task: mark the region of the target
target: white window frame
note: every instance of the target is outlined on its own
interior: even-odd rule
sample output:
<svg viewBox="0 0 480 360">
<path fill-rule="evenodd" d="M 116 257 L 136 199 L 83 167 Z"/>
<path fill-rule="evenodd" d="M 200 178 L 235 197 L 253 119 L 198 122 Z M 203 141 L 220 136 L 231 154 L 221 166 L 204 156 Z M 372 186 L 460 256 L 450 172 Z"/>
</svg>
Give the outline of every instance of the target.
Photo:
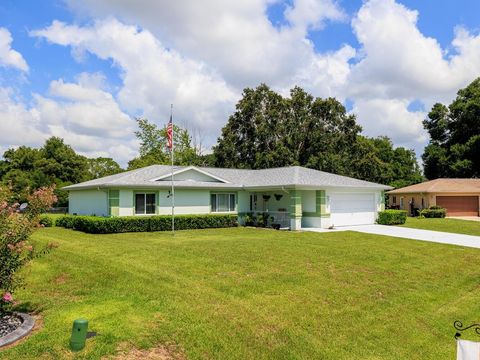
<svg viewBox="0 0 480 360">
<path fill-rule="evenodd" d="M 399 206 L 400 204 L 400 209 L 402 209 L 403 211 L 404 205 L 404 197 L 402 197 L 404 196 L 400 197 L 400 202 Z"/>
<path fill-rule="evenodd" d="M 236 193 L 232 193 L 220 192 L 217 193 L 213 192 L 211 193 L 210 194 L 210 212 L 213 213 L 236 213 L 237 209 L 237 206 L 236 201 L 237 203 Z M 218 211 L 218 195 L 227 195 L 228 197 L 228 207 L 230 210 L 231 206 L 231 202 L 230 204 L 232 194 L 234 198 L 234 202 L 233 206 L 234 210 L 222 211 Z M 216 202 L 215 207 L 217 210 L 214 211 L 213 208 L 212 199 L 212 195 L 215 195 Z"/>
<path fill-rule="evenodd" d="M 151 215 L 155 215 L 157 212 L 157 197 L 158 195 L 154 192 L 135 192 L 134 197 L 134 214 L 138 216 Z M 147 209 L 146 198 L 147 195 L 154 195 L 154 200 L 155 198 L 154 205 L 154 212 L 152 213 L 147 213 Z M 144 212 L 142 213 L 137 213 L 136 202 L 137 195 L 143 195 L 144 201 Z"/>
</svg>

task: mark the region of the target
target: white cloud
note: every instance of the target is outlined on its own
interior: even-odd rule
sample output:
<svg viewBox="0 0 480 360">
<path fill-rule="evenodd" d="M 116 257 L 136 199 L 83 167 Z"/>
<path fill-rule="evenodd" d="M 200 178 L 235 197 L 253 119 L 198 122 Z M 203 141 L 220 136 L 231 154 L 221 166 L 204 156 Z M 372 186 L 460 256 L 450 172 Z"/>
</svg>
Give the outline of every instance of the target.
<svg viewBox="0 0 480 360">
<path fill-rule="evenodd" d="M 453 46 L 458 53 L 458 55 L 450 57 L 450 65 L 453 75 L 457 80 L 456 84 L 461 87 L 472 81 L 472 77 L 480 76 L 480 35 L 473 35 L 466 29 L 462 27 L 457 27 L 455 30 L 455 37 L 452 43 Z"/>
<path fill-rule="evenodd" d="M 426 116 L 426 112 L 408 112 L 408 105 L 416 99 L 424 103 L 427 110 L 436 102 L 450 102 L 458 89 L 465 86 L 480 74 L 480 36 L 474 36 L 464 29 L 457 29 L 452 44 L 456 53 L 450 54 L 441 47 L 437 40 L 426 36 L 419 31 L 417 24 L 419 13 L 391 0 L 372 0 L 365 2 L 352 22 L 353 29 L 362 46 L 359 52 L 362 56 L 359 62 L 352 66 L 343 92 L 355 102 L 354 111 L 358 113 L 359 120 L 370 135 L 387 134 L 398 144 L 408 144 L 416 149 L 418 154 L 422 151 L 427 138 L 420 122 Z"/>
<path fill-rule="evenodd" d="M 347 17 L 346 13 L 339 7 L 337 3 L 332 0 L 326 0 L 322 1 L 314 0 L 296 0 L 293 6 L 289 6 L 285 12 L 285 17 L 291 24 L 304 30 L 309 29 L 317 30 L 323 27 L 326 20 L 341 21 L 345 21 Z"/>
<path fill-rule="evenodd" d="M 93 73 L 83 72 L 76 75 L 75 79 L 80 86 L 87 88 L 91 88 L 98 89 L 106 91 L 111 91 L 110 87 L 104 74 L 100 72 Z"/>
<path fill-rule="evenodd" d="M 423 130 L 422 120 L 425 118 L 425 113 L 421 111 L 412 112 L 407 110 L 408 102 L 404 100 L 390 99 L 361 99 L 356 101 L 353 110 L 358 116 L 359 122 L 363 127 L 365 134 L 372 136 L 376 136 L 380 134 L 394 134 L 396 145 L 412 148 L 419 144 L 424 144 L 427 138 Z"/>
<path fill-rule="evenodd" d="M 84 135 L 102 136 L 108 138 L 128 138 L 132 136 L 134 129 L 134 125 L 133 121 L 129 116 L 122 112 L 112 95 L 97 88 L 87 87 L 74 83 L 66 83 L 62 80 L 56 80 L 51 82 L 50 87 L 50 93 L 53 98 L 46 98 L 40 95 L 36 95 L 37 108 L 40 113 L 43 123 L 60 125 L 79 135 Z"/>
<path fill-rule="evenodd" d="M 93 26 L 87 27 L 70 26 L 56 21 L 46 29 L 34 32 L 34 35 L 44 37 L 52 42 L 87 51 L 103 59 L 111 59 L 120 68 L 123 85 L 118 93 L 118 100 L 122 107 L 131 113 L 139 113 L 158 123 L 165 123 L 168 119 L 170 104 L 174 103 L 175 117 L 179 122 L 186 122 L 205 131 L 218 126 L 225 121 L 227 112 L 232 110 L 237 95 L 214 71 L 205 64 L 184 58 L 174 50 L 167 50 L 149 31 L 141 31 L 135 27 L 122 24 L 113 18 L 102 21 L 97 21 Z M 78 89 L 72 85 L 64 90 L 80 98 L 86 94 L 74 93 Z"/>
<path fill-rule="evenodd" d="M 88 157 L 113 157 L 115 161 L 119 162 L 122 166 L 126 165 L 128 161 L 138 155 L 138 145 L 135 139 L 123 139 L 123 140 L 112 138 L 104 137 L 100 134 L 96 135 L 80 134 L 70 130 L 61 125 L 51 125 L 49 128 L 51 136 L 57 136 L 63 138 L 67 144 L 71 145 L 78 153 Z"/>
<path fill-rule="evenodd" d="M 112 95 L 98 88 L 85 85 L 94 83 L 100 74 L 80 74 L 78 83 L 67 83 L 60 79 L 50 82 L 50 96 L 46 97 L 34 93 L 34 100 L 30 106 L 16 97 L 11 89 L 0 88 L 0 144 L 15 147 L 20 145 L 39 146 L 50 136 L 58 136 L 63 138 L 80 153 L 87 156 L 112 156 L 123 165 L 137 154 L 138 143 L 133 138 L 134 120 L 121 111 Z"/>
<path fill-rule="evenodd" d="M 284 95 L 288 93 L 288 89 L 294 85 L 299 85 L 316 96 L 327 97 L 331 96 L 336 97 L 342 102 L 345 98 L 345 94 L 344 89 L 348 86 L 347 82 L 351 66 L 348 61 L 356 56 L 356 50 L 349 45 L 345 45 L 337 51 L 317 56 L 311 59 L 311 63 L 298 71 L 293 77 L 288 85 L 283 91 Z"/>
<path fill-rule="evenodd" d="M 286 15 L 293 26 L 277 28 L 271 24 L 266 13 L 269 5 L 273 4 L 276 0 L 244 0 L 240 1 L 208 0 L 161 1 L 139 0 L 133 2 L 125 0 L 68 0 L 67 3 L 75 10 L 98 17 L 114 16 L 128 23 L 133 23 L 149 30 L 169 48 L 173 48 L 187 58 L 206 63 L 219 74 L 229 84 L 239 89 L 248 86 L 257 86 L 261 81 L 275 87 L 282 87 L 287 85 L 297 70 L 309 65 L 316 56 L 311 42 L 306 39 L 306 29 L 320 27 L 326 20 L 343 21 L 346 15 L 333 0 L 295 0 Z"/>
<path fill-rule="evenodd" d="M 5 28 L 0 28 L 0 66 L 7 66 L 16 68 L 25 72 L 28 72 L 29 68 L 25 60 L 21 54 L 18 51 L 11 49 L 12 37 L 9 31 Z"/>
<path fill-rule="evenodd" d="M 433 96 L 445 98 L 452 95 L 452 90 L 463 86 L 480 73 L 480 38 L 472 36 L 465 30 L 458 30 L 453 45 L 459 54 L 451 56 L 445 56 L 446 52 L 440 45 L 436 39 L 423 35 L 419 30 L 416 24 L 419 14 L 392 0 L 371 0 L 364 4 L 352 22 L 352 26 L 359 41 L 362 45 L 361 51 L 365 56 L 352 70 L 350 81 L 353 85 L 350 95 L 360 97 L 370 96 L 402 98 L 429 98 Z"/>
<path fill-rule="evenodd" d="M 313 3 L 308 0 L 297 0 L 287 14 L 292 26 L 277 29 L 270 22 L 265 12 L 270 1 L 253 1 L 237 2 L 233 5 L 222 1 L 210 0 L 209 4 L 194 2 L 158 2 L 140 1 L 133 6 L 126 2 L 111 2 L 107 0 L 88 4 L 97 14 L 108 15 L 112 13 L 136 24 L 148 26 L 148 30 L 124 24 L 112 17 L 102 20 L 97 20 L 91 25 L 82 27 L 54 21 L 50 27 L 32 32 L 34 36 L 42 37 L 53 43 L 71 47 L 76 58 L 88 51 L 102 59 L 110 59 L 120 68 L 123 85 L 118 93 L 119 104 L 130 113 L 141 114 L 157 122 L 166 122 L 170 103 L 175 103 L 175 117 L 182 123 L 186 123 L 209 135 L 206 141 L 210 145 L 214 143 L 240 95 L 243 88 L 264 82 L 283 92 L 297 84 L 301 85 L 321 96 L 333 96 L 338 94 L 338 88 L 344 84 L 349 67 L 348 60 L 356 54 L 350 46 L 343 46 L 339 51 L 321 55 L 315 53 L 313 43 L 306 38 L 306 28 L 317 27 L 325 20 L 344 20 L 344 14 L 332 0 L 324 0 Z M 72 7 L 86 5 L 71 2 Z"/>
<path fill-rule="evenodd" d="M 15 97 L 14 91 L 10 88 L 0 88 L 0 143 L 4 146 L 37 145 L 44 139 L 44 135 L 40 129 L 40 119 L 38 113 L 33 109 L 26 108 L 20 100 Z"/>
</svg>

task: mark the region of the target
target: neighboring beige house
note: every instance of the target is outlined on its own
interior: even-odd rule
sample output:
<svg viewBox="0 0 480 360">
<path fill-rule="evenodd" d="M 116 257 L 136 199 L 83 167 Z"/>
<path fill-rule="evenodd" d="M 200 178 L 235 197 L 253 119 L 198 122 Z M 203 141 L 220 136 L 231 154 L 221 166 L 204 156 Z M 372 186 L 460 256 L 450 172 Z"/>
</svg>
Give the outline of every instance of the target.
<svg viewBox="0 0 480 360">
<path fill-rule="evenodd" d="M 378 211 L 384 210 L 384 191 L 392 188 L 387 186 L 297 166 L 259 170 L 210 168 L 189 166 L 190 167 L 175 167 L 173 173 L 175 208 L 175 214 L 195 214 L 228 213 L 239 215 L 239 221 L 245 213 L 262 214 L 268 213 L 269 218 L 273 218 L 272 222 L 296 230 L 306 227 L 325 228 L 332 226 L 371 224 L 375 223 Z M 159 214 L 171 214 L 173 197 L 171 192 L 172 170 L 170 166 L 155 165 L 65 187 L 69 192 L 69 213 L 81 215 L 114 216 L 141 216 Z"/>
<path fill-rule="evenodd" d="M 447 212 L 447 216 L 479 216 L 480 200 L 480 179 L 456 179 L 442 178 L 425 182 L 386 192 L 389 196 L 389 206 L 395 208 L 395 207 L 409 211 L 412 215 L 412 209 L 421 209 L 436 205 L 446 208 Z"/>
</svg>

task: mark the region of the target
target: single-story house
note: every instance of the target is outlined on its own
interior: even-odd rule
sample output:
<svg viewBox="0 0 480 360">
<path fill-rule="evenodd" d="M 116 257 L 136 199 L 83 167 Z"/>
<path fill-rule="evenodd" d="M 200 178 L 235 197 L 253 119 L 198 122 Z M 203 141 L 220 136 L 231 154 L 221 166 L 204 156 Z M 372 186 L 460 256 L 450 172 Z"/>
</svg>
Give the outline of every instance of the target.
<svg viewBox="0 0 480 360">
<path fill-rule="evenodd" d="M 366 224 L 372 224 L 376 221 L 377 213 L 385 208 L 384 192 L 392 187 L 297 166 L 259 170 L 214 168 L 210 167 L 176 166 L 173 171 L 175 214 L 196 214 L 227 213 L 238 214 L 241 222 L 243 214 L 250 213 L 256 214 L 268 212 L 269 216 L 274 218 L 273 222 L 295 230 L 305 227 L 327 228 L 331 226 Z M 158 214 L 171 214 L 172 206 L 171 188 L 172 178 L 172 170 L 170 166 L 155 165 L 65 187 L 69 192 L 69 213 L 81 215 L 114 216 L 140 216 Z"/>
<path fill-rule="evenodd" d="M 447 211 L 447 216 L 479 216 L 480 200 L 480 179 L 439 178 L 437 179 L 413 185 L 386 192 L 389 196 L 389 206 L 407 210 L 410 214 L 414 214 L 414 209 L 420 209 L 427 208 L 434 205 L 444 207 Z"/>
</svg>

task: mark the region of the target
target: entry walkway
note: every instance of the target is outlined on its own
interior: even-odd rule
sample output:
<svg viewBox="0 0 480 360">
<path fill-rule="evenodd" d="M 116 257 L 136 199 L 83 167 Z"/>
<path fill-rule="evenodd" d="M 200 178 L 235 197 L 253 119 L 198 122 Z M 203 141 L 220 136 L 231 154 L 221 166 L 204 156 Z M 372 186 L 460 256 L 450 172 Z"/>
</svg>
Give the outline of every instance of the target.
<svg viewBox="0 0 480 360">
<path fill-rule="evenodd" d="M 480 236 L 475 236 L 451 233 L 417 229 L 394 226 L 376 225 L 369 225 L 347 226 L 335 228 L 334 230 L 330 230 L 311 228 L 302 228 L 302 230 L 319 232 L 340 231 L 352 231 L 403 238 L 449 244 L 476 248 L 480 248 Z"/>
</svg>

